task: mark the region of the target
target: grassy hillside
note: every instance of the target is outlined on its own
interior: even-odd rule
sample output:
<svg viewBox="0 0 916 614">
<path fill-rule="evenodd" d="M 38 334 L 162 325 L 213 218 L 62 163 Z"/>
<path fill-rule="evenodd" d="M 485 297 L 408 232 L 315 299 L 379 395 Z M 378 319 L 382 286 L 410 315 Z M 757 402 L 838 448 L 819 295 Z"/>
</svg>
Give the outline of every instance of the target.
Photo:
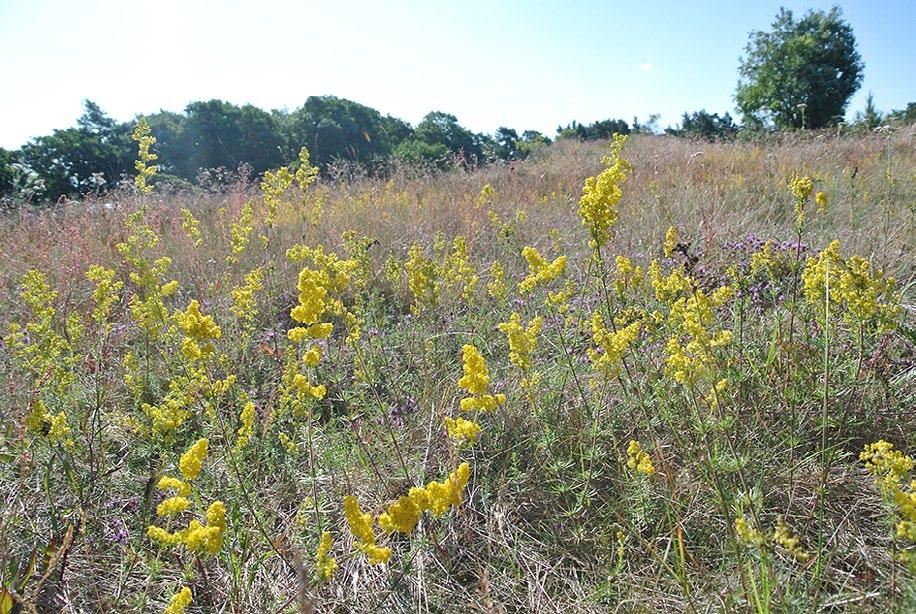
<svg viewBox="0 0 916 614">
<path fill-rule="evenodd" d="M 406 168 L 383 180 L 343 172 L 335 182 L 310 176 L 307 164 L 222 192 L 123 194 L 35 213 L 26 210 L 0 218 L 0 382 L 0 583 L 22 611 L 434 611 L 438 612 L 903 611 L 916 607 L 916 499 L 912 456 L 916 447 L 916 323 L 914 317 L 916 159 L 911 132 L 863 137 L 790 137 L 768 143 L 707 144 L 645 135 L 631 137 L 618 155 L 605 143 L 558 142 L 525 163 L 429 174 Z"/>
</svg>

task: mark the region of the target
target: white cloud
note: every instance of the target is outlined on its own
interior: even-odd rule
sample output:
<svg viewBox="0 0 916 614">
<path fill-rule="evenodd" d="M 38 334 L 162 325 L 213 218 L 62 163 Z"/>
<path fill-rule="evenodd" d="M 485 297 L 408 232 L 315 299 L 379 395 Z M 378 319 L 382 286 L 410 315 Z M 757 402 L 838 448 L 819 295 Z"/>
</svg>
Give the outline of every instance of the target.
<svg viewBox="0 0 916 614">
<path fill-rule="evenodd" d="M 639 69 L 642 71 L 647 72 L 653 69 L 654 65 L 653 63 L 643 63 L 639 65 Z"/>
</svg>

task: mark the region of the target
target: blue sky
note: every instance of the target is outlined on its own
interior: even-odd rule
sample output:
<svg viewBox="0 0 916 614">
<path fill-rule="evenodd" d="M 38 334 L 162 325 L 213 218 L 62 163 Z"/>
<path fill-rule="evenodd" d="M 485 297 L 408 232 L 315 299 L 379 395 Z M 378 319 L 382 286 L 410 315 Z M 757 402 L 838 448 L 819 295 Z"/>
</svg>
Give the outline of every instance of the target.
<svg viewBox="0 0 916 614">
<path fill-rule="evenodd" d="M 559 123 L 661 114 L 661 126 L 677 123 L 683 111 L 732 112 L 738 62 L 751 30 L 768 28 L 781 4 L 800 14 L 809 8 L 829 8 L 834 2 L 703 1 L 601 2 L 595 0 L 539 1 L 468 0 L 443 2 L 401 0 L 246 2 L 238 0 L 0 0 L 0 80 L 4 91 L 0 111 L 0 147 L 16 148 L 32 137 L 75 124 L 84 98 L 92 99 L 119 121 L 163 109 L 179 111 L 190 101 L 217 98 L 266 108 L 298 108 L 309 95 L 335 95 L 352 99 L 416 124 L 429 110 L 453 112 L 462 124 L 476 131 L 491 132 L 500 126 L 540 130 L 551 135 Z M 853 27 L 866 68 L 864 85 L 849 107 L 850 115 L 861 108 L 870 89 L 880 110 L 899 108 L 916 99 L 916 0 L 858 0 L 838 3 Z"/>
</svg>

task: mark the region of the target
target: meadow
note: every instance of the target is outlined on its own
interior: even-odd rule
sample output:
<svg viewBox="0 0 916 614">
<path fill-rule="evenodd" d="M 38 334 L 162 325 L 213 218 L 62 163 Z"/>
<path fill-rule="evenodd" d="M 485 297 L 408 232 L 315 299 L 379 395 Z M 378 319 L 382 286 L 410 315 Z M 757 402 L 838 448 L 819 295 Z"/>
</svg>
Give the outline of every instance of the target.
<svg viewBox="0 0 916 614">
<path fill-rule="evenodd" d="M 601 142 L 559 141 L 525 161 L 438 173 L 405 166 L 380 179 L 347 167 L 320 177 L 304 151 L 293 165 L 219 190 L 170 192 L 155 186 L 154 136 L 140 128 L 136 188 L 43 210 L 23 208 L 0 219 L 0 612 L 234 612 L 903 612 L 916 610 L 916 323 L 914 319 L 916 163 L 912 128 L 860 136 L 798 132 L 757 142 L 706 143 L 642 134 Z"/>
</svg>

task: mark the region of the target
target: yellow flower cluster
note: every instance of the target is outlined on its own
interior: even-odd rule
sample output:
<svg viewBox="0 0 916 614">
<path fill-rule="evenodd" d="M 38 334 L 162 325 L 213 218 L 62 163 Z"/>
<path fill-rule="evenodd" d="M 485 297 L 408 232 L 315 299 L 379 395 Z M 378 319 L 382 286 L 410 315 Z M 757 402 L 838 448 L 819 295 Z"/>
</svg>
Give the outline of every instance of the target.
<svg viewBox="0 0 916 614">
<path fill-rule="evenodd" d="M 744 515 L 736 517 L 734 528 L 739 540 L 745 544 L 757 548 L 761 548 L 766 544 L 767 540 L 766 535 L 755 528 L 748 522 Z"/>
<path fill-rule="evenodd" d="M 790 553 L 800 562 L 806 562 L 810 557 L 809 553 L 799 546 L 800 538 L 794 534 L 789 526 L 785 521 L 782 515 L 777 517 L 777 522 L 772 537 L 774 542 L 781 546 Z"/>
<path fill-rule="evenodd" d="M 839 240 L 835 240 L 815 258 L 808 258 L 802 276 L 806 300 L 823 316 L 829 286 L 829 301 L 840 308 L 846 321 L 852 325 L 876 324 L 879 330 L 892 328 L 900 312 L 900 296 L 895 290 L 895 279 L 886 275 L 880 270 L 874 270 L 868 261 L 858 256 L 853 256 L 846 260 L 841 257 Z"/>
<path fill-rule="evenodd" d="M 498 301 L 505 301 L 507 289 L 505 281 L 505 269 L 499 261 L 494 261 L 490 268 L 490 279 L 487 285 L 487 291 L 490 296 Z"/>
<path fill-rule="evenodd" d="M 677 227 L 670 226 L 666 233 L 663 245 L 664 258 L 671 258 L 677 245 L 679 238 Z"/>
<path fill-rule="evenodd" d="M 351 283 L 359 290 L 366 290 L 371 280 L 372 274 L 372 265 L 369 248 L 378 242 L 370 236 L 360 236 L 355 230 L 348 230 L 341 235 L 344 251 L 348 260 L 356 264 L 353 270 Z"/>
<path fill-rule="evenodd" d="M 116 273 L 113 269 L 109 269 L 99 265 L 93 265 L 87 271 L 85 275 L 88 280 L 95 282 L 95 287 L 92 294 L 93 301 L 95 305 L 92 316 L 94 321 L 100 326 L 104 325 L 111 313 L 113 307 L 120 299 L 119 293 L 123 287 L 123 283 L 115 280 Z"/>
<path fill-rule="evenodd" d="M 200 229 L 200 223 L 189 209 L 185 208 L 181 208 L 179 212 L 182 219 L 182 228 L 189 240 L 193 243 L 194 247 L 199 247 L 203 241 Z"/>
<path fill-rule="evenodd" d="M 288 330 L 288 336 L 294 343 L 301 343 L 305 338 L 322 339 L 329 337 L 333 330 L 333 323 L 322 323 L 321 319 L 327 309 L 328 287 L 330 283 L 327 273 L 304 267 L 300 272 L 297 285 L 299 303 L 291 310 L 290 315 L 295 321 L 305 325 Z"/>
<path fill-rule="evenodd" d="M 264 272 L 262 268 L 258 267 L 245 274 L 244 283 L 232 289 L 233 305 L 230 309 L 237 319 L 246 335 L 250 334 L 254 319 L 257 314 L 257 302 L 256 295 L 264 289 L 263 282 Z"/>
<path fill-rule="evenodd" d="M 287 250 L 286 255 L 289 260 L 296 262 L 310 260 L 314 268 L 310 270 L 306 293 L 319 292 L 323 308 L 320 313 L 326 312 L 343 320 L 348 329 L 347 342 L 353 342 L 361 336 L 360 319 L 346 308 L 339 297 L 350 285 L 355 275 L 359 275 L 360 264 L 357 260 L 340 258 L 336 253 L 324 251 L 322 246 L 312 247 L 297 245 Z M 326 338 L 332 329 L 329 324 L 325 327 L 320 327 L 314 331 L 305 333 L 298 331 L 294 335 L 300 335 L 300 339 L 292 339 L 297 342 L 305 337 Z M 313 332 L 328 333 L 323 336 L 315 336 Z M 323 294 L 319 288 L 324 289 Z"/>
<path fill-rule="evenodd" d="M 525 326 L 518 312 L 513 312 L 508 322 L 503 322 L 498 325 L 499 330 L 506 334 L 510 350 L 509 355 L 509 360 L 525 374 L 522 384 L 523 388 L 528 386 L 529 381 L 534 375 L 529 375 L 533 368 L 532 355 L 536 347 L 538 336 L 543 326 L 543 319 L 539 316 L 534 318 Z"/>
<path fill-rule="evenodd" d="M 249 400 L 243 407 L 239 420 L 241 425 L 237 432 L 237 437 L 236 446 L 241 449 L 247 446 L 253 435 L 255 414 L 255 404 Z"/>
<path fill-rule="evenodd" d="M 332 547 L 332 540 L 330 532 L 323 531 L 315 557 L 315 570 L 319 580 L 326 583 L 331 578 L 338 565 L 336 558 L 330 555 Z"/>
<path fill-rule="evenodd" d="M 587 352 L 596 370 L 608 377 L 615 377 L 619 372 L 622 360 L 627 350 L 640 334 L 640 322 L 634 322 L 616 332 L 611 331 L 606 328 L 604 320 L 600 314 L 596 312 L 591 318 L 592 339 L 599 349 L 588 348 Z"/>
<path fill-rule="evenodd" d="M 416 315 L 427 309 L 434 309 L 439 304 L 439 283 L 440 271 L 435 261 L 427 256 L 418 242 L 414 242 L 408 252 L 408 258 L 404 265 L 408 280 L 408 286 L 413 296 L 413 303 L 410 310 Z"/>
<path fill-rule="evenodd" d="M 376 546 L 376 535 L 372 527 L 373 521 L 372 515 L 368 513 L 363 513 L 355 497 L 346 495 L 343 502 L 344 515 L 352 533 L 356 539 L 356 548 L 366 555 L 370 564 L 382 564 L 387 562 L 391 555 L 391 548 Z"/>
<path fill-rule="evenodd" d="M 129 233 L 126 240 L 117 244 L 116 248 L 130 269 L 129 278 L 139 291 L 130 298 L 130 309 L 133 320 L 143 329 L 152 341 L 158 340 L 168 317 L 168 311 L 163 300 L 173 294 L 179 288 L 176 280 L 166 281 L 166 274 L 171 264 L 171 258 L 164 256 L 152 260 L 146 253 L 159 244 L 159 238 L 149 225 L 143 222 L 147 207 L 142 207 L 135 212 L 129 215 L 125 222 Z"/>
<path fill-rule="evenodd" d="M 246 251 L 250 241 L 250 236 L 254 228 L 254 210 L 252 201 L 248 201 L 243 205 L 238 222 L 233 222 L 230 226 L 230 253 L 227 257 L 227 263 L 231 265 L 237 263 L 242 254 Z"/>
<path fill-rule="evenodd" d="M 460 445 L 475 442 L 479 436 L 481 429 L 480 425 L 473 421 L 462 418 L 453 419 L 453 418 L 446 416 L 444 420 L 445 425 L 448 436 L 456 440 Z"/>
<path fill-rule="evenodd" d="M 814 199 L 817 206 L 817 213 L 823 213 L 826 211 L 828 204 L 828 200 L 827 195 L 822 191 L 818 191 L 815 195 Z"/>
<path fill-rule="evenodd" d="M 184 614 L 187 607 L 191 604 L 192 598 L 192 593 L 189 587 L 185 586 L 177 593 L 172 596 L 169 604 L 163 612 L 163 614 Z"/>
<path fill-rule="evenodd" d="M 777 517 L 776 524 L 771 535 L 759 530 L 750 523 L 743 514 L 735 519 L 734 529 L 739 541 L 748 546 L 759 550 L 767 547 L 771 547 L 775 544 L 781 546 L 800 562 L 806 562 L 811 555 L 800 546 L 801 539 L 793 533 L 790 527 L 781 515 Z"/>
<path fill-rule="evenodd" d="M 755 252 L 751 255 L 750 266 L 750 272 L 753 277 L 758 271 L 765 271 L 769 277 L 773 278 L 778 265 L 778 261 L 776 256 L 773 251 L 773 240 L 767 240 L 759 251 Z"/>
<path fill-rule="evenodd" d="M 471 301 L 479 279 L 470 261 L 466 240 L 463 236 L 458 236 L 454 239 L 451 253 L 447 256 L 443 269 L 443 278 L 446 289 L 458 286 L 461 290 L 461 297 L 466 303 Z"/>
<path fill-rule="evenodd" d="M 794 199 L 794 203 L 796 216 L 796 231 L 800 233 L 805 218 L 804 211 L 804 207 L 813 190 L 813 182 L 809 176 L 800 177 L 796 176 L 789 183 L 789 190 Z"/>
<path fill-rule="evenodd" d="M 209 448 L 207 438 L 201 438 L 190 447 L 179 459 L 179 469 L 186 481 L 194 480 L 199 474 L 202 468 L 203 462 L 207 459 Z"/>
<path fill-rule="evenodd" d="M 282 198 L 294 179 L 293 175 L 288 167 L 284 166 L 274 171 L 266 171 L 263 176 L 260 186 L 261 195 L 267 208 L 267 214 L 265 218 L 265 223 L 268 228 L 274 225 Z"/>
<path fill-rule="evenodd" d="M 476 208 L 480 209 L 485 206 L 489 206 L 495 198 L 496 190 L 487 182 L 482 188 L 478 194 L 476 201 Z"/>
<path fill-rule="evenodd" d="M 625 182 L 632 167 L 628 162 L 620 157 L 627 136 L 615 133 L 609 154 L 603 157 L 602 162 L 606 168 L 596 176 L 586 179 L 582 195 L 579 201 L 579 214 L 592 239 L 593 245 L 599 249 L 610 240 L 611 230 L 616 223 L 618 215 L 617 207 L 623 193 L 620 185 Z"/>
<path fill-rule="evenodd" d="M 470 478 L 470 466 L 466 462 L 460 464 L 457 469 L 449 474 L 445 481 L 440 482 L 432 481 L 423 489 L 411 489 L 411 496 L 421 509 L 430 511 L 434 517 L 438 517 L 445 513 L 451 507 L 460 505 L 463 500 L 463 492 Z"/>
<path fill-rule="evenodd" d="M 192 389 L 184 389 L 178 382 L 173 380 L 169 384 L 168 392 L 161 402 L 155 405 L 148 403 L 142 403 L 141 408 L 150 420 L 153 431 L 161 435 L 169 436 L 178 430 L 191 413 L 188 407 L 193 400 L 196 387 Z M 133 368 L 131 356 L 125 357 L 125 364 L 129 369 Z"/>
<path fill-rule="evenodd" d="M 67 320 L 65 331 L 59 331 L 55 323 L 58 313 L 54 305 L 58 293 L 51 289 L 44 274 L 38 270 L 30 270 L 23 276 L 20 296 L 27 306 L 31 317 L 24 327 L 16 323 L 10 323 L 3 341 L 8 346 L 20 365 L 33 377 L 34 390 L 41 392 L 49 403 L 56 403 L 68 397 L 75 375 L 74 370 L 80 356 L 73 351 L 82 334 L 82 324 L 76 312 Z M 43 403 L 33 403 L 33 425 L 30 429 L 33 433 L 48 435 L 53 429 L 55 442 L 65 437 L 66 418 L 63 413 L 51 417 Z"/>
<path fill-rule="evenodd" d="M 226 528 L 225 515 L 225 504 L 221 501 L 213 501 L 205 513 L 206 526 L 196 519 L 190 521 L 187 528 L 172 532 L 154 525 L 148 527 L 147 534 L 150 539 L 164 546 L 184 545 L 188 550 L 213 554 L 219 551 Z M 163 476 L 157 486 L 162 491 L 175 491 L 176 494 L 162 501 L 157 507 L 157 516 L 168 516 L 185 512 L 190 506 L 191 481 L 197 478 L 208 455 L 208 440 L 202 437 L 190 447 L 179 459 L 179 469 L 185 481 L 169 476 Z"/>
<path fill-rule="evenodd" d="M 468 391 L 469 395 L 460 401 L 460 406 L 463 411 L 491 411 L 505 402 L 505 394 L 492 395 L 487 392 L 489 384 L 489 374 L 484 358 L 473 345 L 465 344 L 463 348 L 463 376 L 458 380 L 458 385 Z"/>
<path fill-rule="evenodd" d="M 205 316 L 201 314 L 199 302 L 195 299 L 190 303 L 185 311 L 176 311 L 175 319 L 185 335 L 182 345 L 182 353 L 192 362 L 204 359 L 212 355 L 215 350 L 212 340 L 221 338 L 221 327 L 215 323 L 213 317 L 209 315 Z"/>
<path fill-rule="evenodd" d="M 141 117 L 138 121 L 131 138 L 138 143 L 138 158 L 135 162 L 135 167 L 138 173 L 135 179 L 135 184 L 139 191 L 144 194 L 152 192 L 152 187 L 146 183 L 157 172 L 158 168 L 156 165 L 149 165 L 148 163 L 156 160 L 158 156 L 149 150 L 157 141 L 156 137 L 151 136 L 151 129 L 146 118 Z"/>
<path fill-rule="evenodd" d="M 224 503 L 220 501 L 214 501 L 207 509 L 205 517 L 207 525 L 203 524 L 196 519 L 191 520 L 187 528 L 171 532 L 151 524 L 147 530 L 147 536 L 153 541 L 167 547 L 183 545 L 190 551 L 214 555 L 220 550 L 226 528 Z"/>
<path fill-rule="evenodd" d="M 638 441 L 634 440 L 630 440 L 626 451 L 628 459 L 627 466 L 631 469 L 647 476 L 651 476 L 655 473 L 655 469 L 649 454 L 642 449 Z"/>
<path fill-rule="evenodd" d="M 615 288 L 619 297 L 623 297 L 628 290 L 632 290 L 637 288 L 641 285 L 643 278 L 643 272 L 640 266 L 633 266 L 632 262 L 627 256 L 618 255 L 615 260 L 616 264 L 615 279 Z"/>
<path fill-rule="evenodd" d="M 713 326 L 715 320 L 714 309 L 720 307 L 731 298 L 733 292 L 730 286 L 723 286 L 708 296 L 701 290 L 697 289 L 689 298 L 680 297 L 671 306 L 668 318 L 668 323 L 676 334 L 670 337 L 666 346 L 667 357 L 666 364 L 666 373 L 680 384 L 692 385 L 713 372 L 715 365 L 714 349 L 729 345 L 733 336 L 732 331 L 725 329 L 714 331 Z M 683 345 L 682 338 L 687 342 Z"/>
<path fill-rule="evenodd" d="M 183 513 L 190 505 L 190 501 L 187 497 L 179 496 L 173 496 L 164 500 L 158 504 L 156 510 L 157 516 L 163 517 Z"/>
<path fill-rule="evenodd" d="M 527 246 L 522 249 L 522 255 L 528 263 L 528 274 L 518 285 L 518 290 L 520 294 L 527 294 L 531 292 L 539 286 L 547 284 L 561 276 L 564 272 L 567 260 L 566 256 L 559 256 L 551 262 L 546 261 L 535 248 Z"/>
<path fill-rule="evenodd" d="M 691 294 L 694 284 L 693 280 L 685 274 L 681 268 L 675 268 L 667 277 L 662 274 L 659 262 L 654 259 L 650 264 L 649 271 L 649 275 L 655 294 L 657 300 L 662 303 L 669 304 L 681 296 L 688 296 Z"/>
</svg>

